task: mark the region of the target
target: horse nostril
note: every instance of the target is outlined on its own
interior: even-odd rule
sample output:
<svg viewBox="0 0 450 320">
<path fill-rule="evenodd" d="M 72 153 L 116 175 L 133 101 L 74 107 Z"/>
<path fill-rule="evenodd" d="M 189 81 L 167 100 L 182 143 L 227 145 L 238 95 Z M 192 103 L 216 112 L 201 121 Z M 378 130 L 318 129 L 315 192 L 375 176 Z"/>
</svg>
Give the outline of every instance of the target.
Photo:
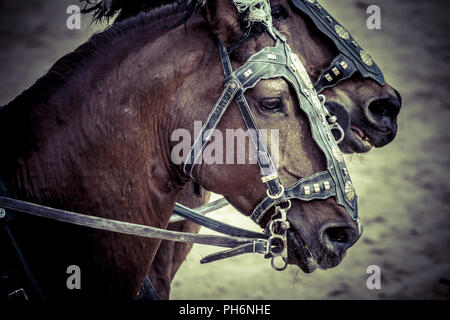
<svg viewBox="0 0 450 320">
<path fill-rule="evenodd" d="M 390 122 L 394 120 L 400 112 L 401 104 L 400 100 L 396 97 L 392 96 L 391 97 L 382 99 L 378 99 L 371 102 L 366 110 L 366 114 L 368 118 L 374 122 L 378 123 L 382 123 L 386 121 L 386 120 Z"/>
<path fill-rule="evenodd" d="M 358 233 L 354 228 L 346 226 L 331 226 L 324 229 L 321 235 L 321 239 L 324 245 L 331 251 L 337 251 L 351 247 L 355 243 L 358 238 Z"/>
<path fill-rule="evenodd" d="M 329 228 L 326 232 L 327 235 L 329 240 L 333 242 L 346 243 L 348 239 L 348 235 L 344 228 Z"/>
</svg>

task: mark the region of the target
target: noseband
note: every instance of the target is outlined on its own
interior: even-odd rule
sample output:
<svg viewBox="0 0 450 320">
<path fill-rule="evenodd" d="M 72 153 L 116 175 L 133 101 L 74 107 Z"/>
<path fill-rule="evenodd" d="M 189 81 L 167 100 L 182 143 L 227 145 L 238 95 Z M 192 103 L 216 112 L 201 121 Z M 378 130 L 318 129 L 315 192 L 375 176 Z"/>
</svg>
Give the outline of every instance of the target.
<svg viewBox="0 0 450 320">
<path fill-rule="evenodd" d="M 285 269 L 287 261 L 287 241 L 286 234 L 289 224 L 287 217 L 291 199 L 306 201 L 335 197 L 338 204 L 344 207 L 353 220 L 359 220 L 357 214 L 357 198 L 342 154 L 338 147 L 331 130 L 339 126 L 330 115 L 324 105 L 324 98 L 320 99 L 303 65 L 297 55 L 292 53 L 284 37 L 273 28 L 273 33 L 276 43 L 274 47 L 266 47 L 249 58 L 241 67 L 233 72 L 227 48 L 219 41 L 219 51 L 225 78 L 224 83 L 224 89 L 209 115 L 185 160 L 183 168 L 184 172 L 194 180 L 193 170 L 202 155 L 202 151 L 210 141 L 214 130 L 232 101 L 235 99 L 251 138 L 252 143 L 255 148 L 262 181 L 267 186 L 267 196 L 254 208 L 250 214 L 251 219 L 258 224 L 262 221 L 271 208 L 275 206 L 275 213 L 271 218 L 265 230 L 270 236 L 269 241 L 277 239 L 284 243 L 282 248 L 272 252 L 272 265 L 277 269 Z M 300 180 L 292 186 L 287 188 L 282 184 L 271 156 L 259 133 L 259 129 L 244 94 L 249 89 L 254 87 L 261 79 L 283 78 L 294 88 L 302 111 L 307 115 L 311 127 L 313 139 L 325 156 L 327 161 L 327 169 L 311 176 Z M 278 257 L 283 258 L 284 264 L 281 268 L 275 267 L 274 259 Z"/>
</svg>

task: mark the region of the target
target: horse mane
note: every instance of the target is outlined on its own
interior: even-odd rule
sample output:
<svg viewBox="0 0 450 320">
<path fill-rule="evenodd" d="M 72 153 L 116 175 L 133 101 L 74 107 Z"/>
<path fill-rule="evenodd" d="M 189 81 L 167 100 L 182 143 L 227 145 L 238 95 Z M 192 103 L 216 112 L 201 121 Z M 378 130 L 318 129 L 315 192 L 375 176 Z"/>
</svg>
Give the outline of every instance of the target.
<svg viewBox="0 0 450 320">
<path fill-rule="evenodd" d="M 92 2 L 92 0 L 80 0 L 80 2 L 84 3 L 84 8 L 80 11 L 85 14 L 92 13 L 92 21 L 97 22 L 108 21 L 116 16 L 115 22 L 122 21 L 137 15 L 143 12 L 155 11 L 156 10 L 167 5 L 182 6 L 189 8 L 191 12 L 203 4 L 203 0 L 103 0 Z"/>
<path fill-rule="evenodd" d="M 0 108 L 1 112 L 20 112 L 19 109 L 28 108 L 44 103 L 50 99 L 55 93 L 59 89 L 63 87 L 75 76 L 89 69 L 94 62 L 107 56 L 111 57 L 111 53 L 115 53 L 115 59 L 121 59 L 125 58 L 126 54 L 123 50 L 117 50 L 118 41 L 126 42 L 126 47 L 136 50 L 141 46 L 145 45 L 146 41 L 135 41 L 134 36 L 145 36 L 146 32 L 136 32 L 143 29 L 150 30 L 162 25 L 168 28 L 173 27 L 173 25 L 164 25 L 172 17 L 188 12 L 189 8 L 177 2 L 174 2 L 157 8 L 148 12 L 143 12 L 139 15 L 114 24 L 108 27 L 104 31 L 95 34 L 86 42 L 70 53 L 64 56 L 57 61 L 44 76 L 39 79 L 29 88 L 24 91 L 6 106 Z M 125 52 L 131 52 L 129 49 Z"/>
</svg>

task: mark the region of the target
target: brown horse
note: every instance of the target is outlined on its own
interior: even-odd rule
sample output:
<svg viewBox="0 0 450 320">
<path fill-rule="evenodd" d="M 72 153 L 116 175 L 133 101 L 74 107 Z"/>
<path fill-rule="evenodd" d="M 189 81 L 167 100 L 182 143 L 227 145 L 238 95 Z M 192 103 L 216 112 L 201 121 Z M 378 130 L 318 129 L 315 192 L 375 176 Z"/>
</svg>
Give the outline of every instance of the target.
<svg viewBox="0 0 450 320">
<path fill-rule="evenodd" d="M 401 106 L 401 99 L 399 93 L 388 84 L 382 86 L 371 80 L 356 75 L 330 88 L 325 89 L 323 93 L 327 99 L 327 103 L 342 106 L 350 114 L 351 124 L 351 130 L 347 132 L 344 141 L 339 145 L 342 151 L 348 153 L 355 152 L 359 153 L 368 152 L 373 146 L 382 147 L 393 140 L 397 131 L 397 119 Z M 294 10 L 289 0 L 271 1 L 274 24 L 287 38 L 290 45 L 299 55 L 306 68 L 312 80 L 317 79 L 321 69 L 325 67 L 336 55 L 336 50 L 330 40 L 324 38 L 316 27 L 305 17 Z M 170 283 L 192 247 L 191 244 L 162 241 L 149 272 L 150 279 L 161 298 L 168 298 L 170 291 Z M 110 11 L 102 11 L 103 16 L 112 16 L 120 9 L 119 21 L 125 20 L 140 13 L 143 6 L 152 7 L 152 1 L 144 0 L 132 2 L 123 2 L 111 0 L 110 5 Z M 192 193 L 193 187 L 189 184 L 176 201 L 192 208 L 205 204 L 208 193 L 204 192 L 203 197 L 197 197 Z M 169 225 L 168 229 L 177 231 L 198 232 L 200 227 L 194 223 L 187 221 Z"/>
<path fill-rule="evenodd" d="M 166 228 L 175 201 L 188 179 L 179 166 L 170 161 L 170 133 L 177 128 L 191 128 L 194 120 L 205 119 L 214 100 L 210 92 L 220 93 L 223 77 L 218 57 L 209 53 L 215 49 L 214 38 L 218 37 L 226 43 L 232 43 L 242 33 L 236 11 L 227 3 L 208 1 L 204 8 L 205 15 L 197 14 L 190 19 L 190 29 L 178 28 L 167 30 L 167 23 L 178 21 L 185 14 L 174 8 L 163 23 L 152 14 L 144 14 L 92 38 L 89 42 L 59 61 L 48 74 L 1 111 L 2 145 L 5 155 L 2 159 L 1 173 L 11 194 L 18 198 L 64 209 Z M 15 233 L 45 294 L 50 297 L 115 295 L 134 298 L 161 242 L 54 223 L 27 217 L 18 217 Z M 286 82 L 280 79 L 262 80 L 248 95 L 261 128 L 277 128 L 282 120 L 281 140 L 285 146 L 281 155 L 281 177 L 288 185 L 325 167 L 323 156 L 312 140 L 308 124 L 303 114 L 295 107 L 297 103 Z M 329 268 L 340 262 L 347 248 L 356 241 L 356 225 L 334 199 L 304 203 L 294 201 L 290 216 L 296 230 L 315 256 L 320 257 L 320 267 Z M 201 165 L 194 170 L 195 179 L 208 190 L 222 194 L 242 212 L 248 213 L 265 194 L 264 185 L 259 182 L 259 172 L 254 165 L 233 166 Z M 329 249 L 320 244 L 325 224 L 343 225 L 349 234 L 344 246 Z M 234 66 L 238 66 L 250 55 L 274 42 L 265 34 L 259 34 L 232 55 Z M 82 291 L 70 291 L 65 287 L 66 267 L 73 264 L 79 265 L 83 271 Z M 243 122 L 233 105 L 220 122 L 219 129 L 243 127 Z M 284 112 L 265 112 L 261 101 L 268 97 L 283 97 Z M 305 268 L 304 262 L 290 254 L 289 261 Z M 290 253 L 297 249 L 293 243 Z"/>
</svg>

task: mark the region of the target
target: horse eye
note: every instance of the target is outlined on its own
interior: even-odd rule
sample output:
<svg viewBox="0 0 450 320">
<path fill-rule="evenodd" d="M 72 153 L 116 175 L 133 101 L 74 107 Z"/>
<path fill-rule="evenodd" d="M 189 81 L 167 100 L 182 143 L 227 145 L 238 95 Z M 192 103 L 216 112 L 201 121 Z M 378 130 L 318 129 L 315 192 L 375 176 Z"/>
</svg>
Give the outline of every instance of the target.
<svg viewBox="0 0 450 320">
<path fill-rule="evenodd" d="M 274 5 L 271 9 L 272 18 L 275 20 L 279 20 L 284 19 L 288 16 L 287 11 L 282 5 Z"/>
<path fill-rule="evenodd" d="M 261 108 L 267 111 L 275 112 L 283 109 L 283 102 L 281 98 L 277 97 L 273 98 L 266 98 L 261 100 L 260 103 Z"/>
</svg>

